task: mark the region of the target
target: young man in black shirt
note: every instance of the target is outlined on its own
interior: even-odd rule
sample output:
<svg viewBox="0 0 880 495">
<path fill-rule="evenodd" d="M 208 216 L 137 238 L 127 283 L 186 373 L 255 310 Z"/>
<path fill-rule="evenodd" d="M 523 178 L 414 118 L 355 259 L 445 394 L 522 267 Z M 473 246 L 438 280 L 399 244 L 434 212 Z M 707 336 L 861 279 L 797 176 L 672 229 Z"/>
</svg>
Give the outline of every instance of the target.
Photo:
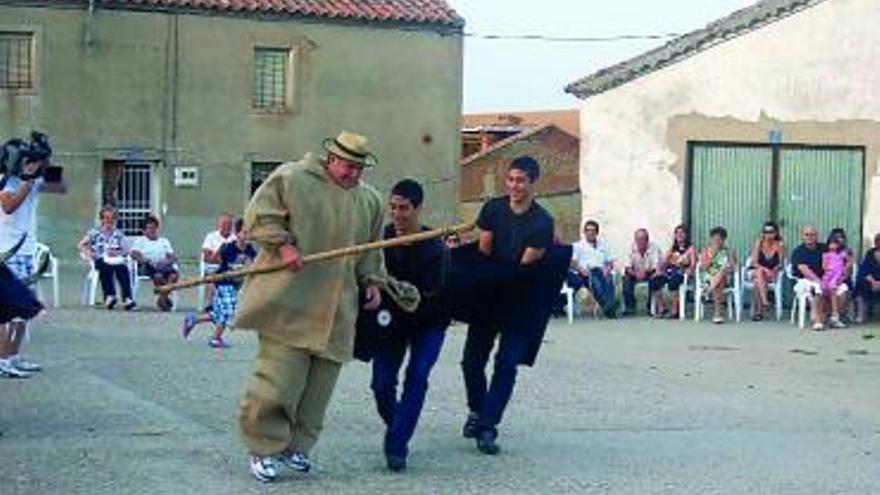
<svg viewBox="0 0 880 495">
<path fill-rule="evenodd" d="M 384 449 L 388 468 L 393 471 L 405 470 L 408 451 L 408 444 L 413 434 L 423 406 L 428 387 L 429 375 L 439 356 L 450 320 L 439 299 L 443 276 L 444 244 L 438 239 L 385 249 L 384 258 L 388 273 L 395 278 L 414 284 L 421 292 L 421 301 L 414 315 L 395 310 L 388 328 L 383 330 L 373 357 L 373 373 L 371 385 L 379 413 L 386 425 Z M 389 201 L 391 223 L 384 230 L 384 239 L 430 230 L 420 223 L 424 192 L 420 184 L 410 178 L 399 182 L 393 187 Z M 397 383 L 400 369 L 407 350 L 409 354 L 403 390 L 398 401 Z"/>
<path fill-rule="evenodd" d="M 491 455 L 497 454 L 500 450 L 496 442 L 498 425 L 514 389 L 517 367 L 530 342 L 526 334 L 514 330 L 507 325 L 489 324 L 484 326 L 471 324 L 469 328 L 465 345 L 462 365 L 470 413 L 463 431 L 465 438 L 476 438 L 477 446 L 481 452 Z M 490 200 L 483 207 L 477 219 L 480 252 L 498 262 L 528 266 L 539 262 L 553 242 L 554 224 L 551 215 L 533 199 L 535 183 L 539 176 L 539 166 L 533 158 L 525 156 L 516 159 L 510 164 L 506 180 L 507 196 Z M 495 357 L 494 371 L 491 383 L 487 384 L 485 368 L 496 340 L 500 340 Z"/>
</svg>

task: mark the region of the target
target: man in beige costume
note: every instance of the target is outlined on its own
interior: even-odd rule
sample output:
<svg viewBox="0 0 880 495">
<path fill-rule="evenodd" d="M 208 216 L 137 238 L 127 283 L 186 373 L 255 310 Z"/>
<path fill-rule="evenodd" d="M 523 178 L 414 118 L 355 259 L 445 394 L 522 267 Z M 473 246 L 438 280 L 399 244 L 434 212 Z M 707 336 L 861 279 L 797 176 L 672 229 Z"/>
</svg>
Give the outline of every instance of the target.
<svg viewBox="0 0 880 495">
<path fill-rule="evenodd" d="M 259 335 L 258 351 L 253 374 L 241 406 L 239 422 L 240 430 L 251 456 L 250 471 L 259 480 L 267 483 L 277 479 L 279 463 L 298 471 L 306 472 L 312 469 L 308 454 L 318 439 L 326 409 L 343 363 L 352 357 L 359 287 L 366 290 L 366 307 L 373 310 L 381 304 L 378 286 L 386 277 L 381 251 L 303 266 L 303 256 L 327 250 L 375 241 L 381 238 L 383 219 L 383 200 L 377 191 L 359 180 L 364 168 L 375 164 L 376 158 L 367 151 L 367 138 L 343 131 L 337 138 L 325 140 L 326 159 L 307 153 L 299 162 L 286 163 L 273 172 L 255 193 L 245 213 L 246 227 L 261 249 L 254 266 L 284 263 L 290 270 L 249 277 L 241 289 L 236 327 L 256 329 Z"/>
</svg>

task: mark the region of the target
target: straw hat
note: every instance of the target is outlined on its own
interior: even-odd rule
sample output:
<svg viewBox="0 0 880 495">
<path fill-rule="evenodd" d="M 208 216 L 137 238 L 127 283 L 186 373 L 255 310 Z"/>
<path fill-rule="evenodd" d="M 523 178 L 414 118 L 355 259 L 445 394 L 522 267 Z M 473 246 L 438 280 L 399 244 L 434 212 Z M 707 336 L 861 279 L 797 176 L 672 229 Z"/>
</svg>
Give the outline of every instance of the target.
<svg viewBox="0 0 880 495">
<path fill-rule="evenodd" d="M 370 153 L 367 147 L 368 143 L 368 139 L 364 136 L 346 131 L 342 131 L 335 139 L 329 137 L 323 141 L 323 146 L 326 151 L 341 158 L 358 163 L 366 167 L 371 167 L 376 165 L 378 161 L 374 154 Z"/>
</svg>

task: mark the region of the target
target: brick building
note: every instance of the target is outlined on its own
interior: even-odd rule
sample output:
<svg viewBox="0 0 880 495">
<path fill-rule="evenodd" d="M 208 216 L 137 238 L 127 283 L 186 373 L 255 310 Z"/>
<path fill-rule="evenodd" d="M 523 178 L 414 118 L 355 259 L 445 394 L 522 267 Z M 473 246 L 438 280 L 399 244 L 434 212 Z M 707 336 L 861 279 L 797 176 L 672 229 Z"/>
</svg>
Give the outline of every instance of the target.
<svg viewBox="0 0 880 495">
<path fill-rule="evenodd" d="M 511 160 L 521 155 L 531 155 L 541 164 L 541 178 L 537 186 L 537 199 L 556 219 L 556 233 L 563 240 L 570 243 L 579 237 L 580 211 L 581 204 L 578 172 L 579 154 L 579 139 L 551 122 L 540 126 L 522 130 L 493 143 L 482 151 L 462 159 L 460 215 L 461 219 L 474 219 L 483 203 L 488 198 L 504 194 L 506 169 Z"/>
</svg>

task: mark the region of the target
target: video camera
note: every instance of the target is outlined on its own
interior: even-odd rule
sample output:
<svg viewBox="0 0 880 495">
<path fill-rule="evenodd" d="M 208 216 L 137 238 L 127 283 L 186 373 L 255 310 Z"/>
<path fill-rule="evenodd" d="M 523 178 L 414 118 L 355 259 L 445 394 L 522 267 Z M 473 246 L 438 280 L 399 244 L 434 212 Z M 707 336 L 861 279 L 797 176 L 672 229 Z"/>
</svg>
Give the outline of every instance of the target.
<svg viewBox="0 0 880 495">
<path fill-rule="evenodd" d="M 43 177 L 45 181 L 51 183 L 62 181 L 62 167 L 51 165 L 52 150 L 50 145 L 48 136 L 36 131 L 32 131 L 29 142 L 19 138 L 12 139 L 3 144 L 0 150 L 0 174 L 5 179 L 12 176 L 27 180 Z M 32 174 L 24 174 L 25 162 L 39 161 L 42 165 Z"/>
</svg>

